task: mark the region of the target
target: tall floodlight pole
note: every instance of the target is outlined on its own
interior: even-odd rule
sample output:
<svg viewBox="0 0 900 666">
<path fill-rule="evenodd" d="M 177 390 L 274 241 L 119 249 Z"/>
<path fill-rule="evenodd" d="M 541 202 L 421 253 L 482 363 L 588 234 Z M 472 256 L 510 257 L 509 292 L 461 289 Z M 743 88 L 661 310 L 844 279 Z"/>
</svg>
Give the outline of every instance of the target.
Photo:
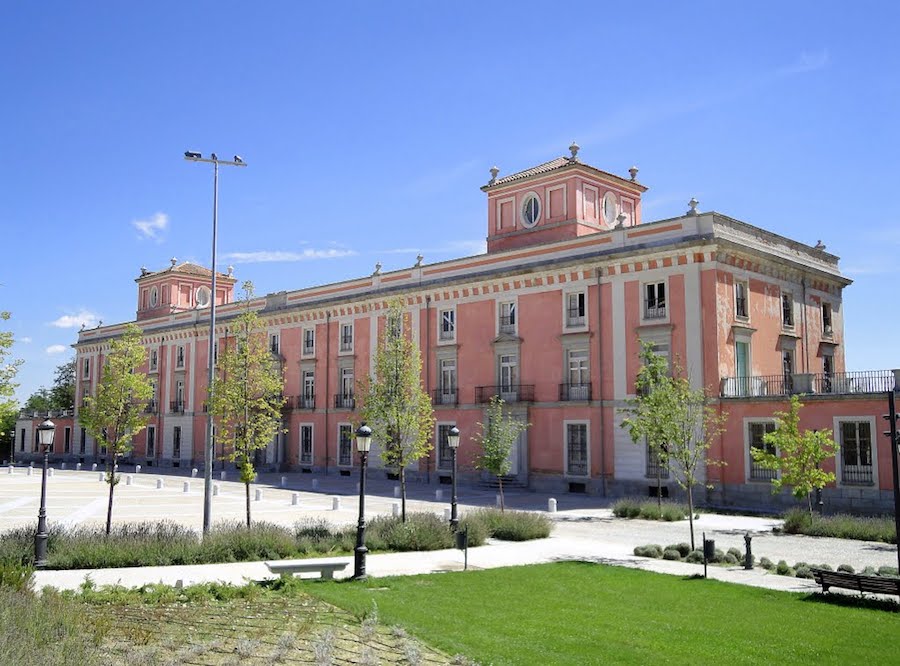
<svg viewBox="0 0 900 666">
<path fill-rule="evenodd" d="M 210 316 L 208 356 L 208 374 L 207 425 L 204 470 L 204 498 L 203 533 L 207 535 L 211 522 L 212 478 L 214 452 L 213 423 L 213 414 L 210 408 L 214 390 L 215 368 L 214 360 L 215 350 L 216 292 L 217 209 L 218 205 L 218 172 L 220 164 L 232 166 L 245 167 L 246 163 L 236 154 L 232 160 L 220 160 L 214 152 L 208 158 L 204 158 L 200 152 L 186 151 L 183 156 L 189 161 L 210 163 L 214 164 L 214 178 L 211 275 Z"/>
</svg>

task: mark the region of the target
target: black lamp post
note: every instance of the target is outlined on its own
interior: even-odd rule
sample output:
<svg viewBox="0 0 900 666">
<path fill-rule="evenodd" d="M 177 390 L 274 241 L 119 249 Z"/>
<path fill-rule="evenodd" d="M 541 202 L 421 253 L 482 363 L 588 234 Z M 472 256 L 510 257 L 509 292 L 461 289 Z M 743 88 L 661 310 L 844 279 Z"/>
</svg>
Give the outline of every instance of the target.
<svg viewBox="0 0 900 666">
<path fill-rule="evenodd" d="M 37 532 L 35 536 L 35 568 L 41 568 L 46 567 L 48 534 L 46 520 L 46 484 L 49 460 L 49 450 L 53 443 L 55 432 L 55 425 L 51 420 L 46 420 L 37 427 L 40 443 L 43 448 L 43 464 L 41 494 Z"/>
<path fill-rule="evenodd" d="M 361 461 L 360 476 L 359 517 L 358 521 L 353 580 L 364 580 L 366 576 L 366 559 L 367 549 L 365 545 L 365 530 L 366 526 L 365 515 L 365 489 L 367 460 L 371 445 L 372 429 L 363 424 L 356 431 L 357 446 Z"/>
<path fill-rule="evenodd" d="M 9 432 L 10 442 L 10 464 L 15 464 L 15 443 L 16 445 L 15 436 L 16 432 L 13 430 Z"/>
<path fill-rule="evenodd" d="M 452 478 L 451 513 L 450 524 L 451 530 L 456 531 L 459 523 L 457 511 L 457 451 L 459 444 L 460 432 L 458 428 L 454 425 L 450 430 L 448 434 L 448 445 L 451 451 L 452 467 Z"/>
</svg>

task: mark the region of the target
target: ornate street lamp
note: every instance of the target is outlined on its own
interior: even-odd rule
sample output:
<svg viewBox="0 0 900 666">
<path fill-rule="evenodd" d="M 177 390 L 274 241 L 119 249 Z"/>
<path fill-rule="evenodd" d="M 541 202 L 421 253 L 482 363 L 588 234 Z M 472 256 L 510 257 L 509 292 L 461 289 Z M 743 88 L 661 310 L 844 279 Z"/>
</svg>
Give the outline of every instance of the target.
<svg viewBox="0 0 900 666">
<path fill-rule="evenodd" d="M 35 568 L 41 568 L 46 567 L 48 534 L 46 520 L 46 484 L 49 460 L 49 451 L 53 443 L 55 432 L 55 424 L 48 419 L 43 422 L 37 427 L 40 444 L 43 448 L 43 465 L 40 506 L 39 511 L 37 532 L 35 536 Z"/>
<path fill-rule="evenodd" d="M 459 523 L 457 511 L 457 451 L 459 444 L 460 432 L 458 428 L 454 425 L 450 430 L 448 434 L 448 445 L 451 451 L 452 465 L 452 482 L 451 513 L 450 524 L 451 530 L 456 531 Z"/>
<path fill-rule="evenodd" d="M 361 459 L 360 476 L 359 517 L 358 521 L 353 580 L 364 580 L 366 576 L 366 559 L 367 549 L 365 545 L 365 489 L 367 460 L 371 445 L 372 430 L 364 424 L 356 430 L 357 448 Z"/>
</svg>

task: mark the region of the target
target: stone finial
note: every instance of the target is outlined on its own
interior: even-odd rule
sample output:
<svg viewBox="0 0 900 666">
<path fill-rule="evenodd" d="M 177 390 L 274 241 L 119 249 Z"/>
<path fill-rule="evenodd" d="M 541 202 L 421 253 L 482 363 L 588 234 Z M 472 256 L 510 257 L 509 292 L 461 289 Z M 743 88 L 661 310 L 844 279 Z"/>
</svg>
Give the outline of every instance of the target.
<svg viewBox="0 0 900 666">
<path fill-rule="evenodd" d="M 415 267 L 421 267 L 424 259 L 424 257 L 422 254 L 418 254 L 416 258 L 416 262 Z"/>
<path fill-rule="evenodd" d="M 174 267 L 176 266 L 177 262 L 177 258 L 173 257 L 170 260 L 171 266 Z"/>
<path fill-rule="evenodd" d="M 692 197 L 689 203 L 690 208 L 685 215 L 694 216 L 698 215 L 697 206 L 699 205 L 699 201 Z"/>
<path fill-rule="evenodd" d="M 571 154 L 570 161 L 577 161 L 577 155 L 581 147 L 573 140 L 573 141 L 569 148 Z"/>
<path fill-rule="evenodd" d="M 826 249 L 826 245 L 820 240 L 818 240 L 816 246 L 815 244 L 814 249 L 818 250 L 823 251 Z"/>
<path fill-rule="evenodd" d="M 496 180 L 500 170 L 497 166 L 493 166 L 490 170 L 491 175 L 491 179 L 488 184 L 493 184 Z"/>
<path fill-rule="evenodd" d="M 227 273 L 228 277 L 233 277 L 234 267 L 231 265 L 230 264 L 227 268 Z"/>
<path fill-rule="evenodd" d="M 147 268 L 145 266 L 141 266 L 140 271 L 141 277 L 145 276 L 149 272 Z"/>
<path fill-rule="evenodd" d="M 631 166 L 633 167 L 629 168 L 630 180 L 635 183 L 639 169 L 635 166 Z"/>
<path fill-rule="evenodd" d="M 103 325 L 103 321 L 102 320 L 98 320 L 98 323 L 96 327 L 97 328 L 99 329 Z"/>
<path fill-rule="evenodd" d="M 374 269 L 373 275 L 380 275 L 381 273 L 382 267 L 382 263 L 380 262 L 376 262 L 375 267 L 375 271 Z"/>
<path fill-rule="evenodd" d="M 624 227 L 624 223 L 627 219 L 627 215 L 623 212 L 620 211 L 616 219 L 616 228 L 620 228 Z"/>
<path fill-rule="evenodd" d="M 86 325 L 83 321 L 79 330 L 79 332 L 85 331 L 84 330 L 86 326 Z"/>
</svg>

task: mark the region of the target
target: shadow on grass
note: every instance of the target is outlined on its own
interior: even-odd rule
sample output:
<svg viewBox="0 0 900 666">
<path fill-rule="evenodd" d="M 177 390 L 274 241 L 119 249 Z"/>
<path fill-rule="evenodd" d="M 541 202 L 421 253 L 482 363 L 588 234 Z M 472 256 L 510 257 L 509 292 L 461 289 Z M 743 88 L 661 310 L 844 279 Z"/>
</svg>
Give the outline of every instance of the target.
<svg viewBox="0 0 900 666">
<path fill-rule="evenodd" d="M 900 613 L 900 602 L 892 599 L 877 597 L 846 594 L 839 593 L 835 594 L 817 592 L 806 595 L 801 599 L 805 602 L 819 603 L 837 606 L 879 610 L 896 613 Z"/>
</svg>

